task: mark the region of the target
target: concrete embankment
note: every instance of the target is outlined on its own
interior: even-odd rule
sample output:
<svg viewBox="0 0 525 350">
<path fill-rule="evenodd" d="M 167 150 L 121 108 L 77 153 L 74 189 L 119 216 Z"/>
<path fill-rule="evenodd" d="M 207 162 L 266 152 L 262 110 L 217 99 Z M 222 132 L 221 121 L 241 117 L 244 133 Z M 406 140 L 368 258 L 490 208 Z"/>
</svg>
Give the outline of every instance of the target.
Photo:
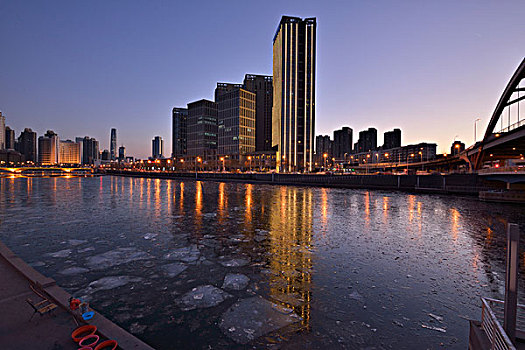
<svg viewBox="0 0 525 350">
<path fill-rule="evenodd" d="M 76 315 L 69 311 L 69 299 L 71 295 L 58 286 L 54 280 L 39 273 L 17 256 L 4 244 L 0 241 L 0 307 L 2 314 L 0 321 L 0 349 L 78 349 L 78 345 L 71 340 L 71 333 L 76 327 L 74 316 L 78 323 L 85 323 Z M 97 312 L 89 324 L 97 325 L 97 333 L 104 338 L 117 340 L 120 349 L 152 350 L 153 348 L 112 322 Z M 34 294 L 30 288 L 30 283 L 42 292 L 60 308 L 51 315 L 35 316 L 31 321 L 30 317 L 33 312 L 30 305 L 25 301 L 27 297 L 37 302 L 40 297 Z"/>
<path fill-rule="evenodd" d="M 388 190 L 395 190 L 425 193 L 462 194 L 478 196 L 479 191 L 500 188 L 504 185 L 485 180 L 476 174 L 457 174 L 443 175 L 439 174 L 425 175 L 340 175 L 296 174 L 271 174 L 249 173 L 242 174 L 201 172 L 197 173 L 163 172 L 149 171 L 105 170 L 104 173 L 112 175 L 168 179 L 181 179 L 205 181 L 238 182 L 284 185 L 310 186 L 333 187 L 361 189 Z"/>
</svg>

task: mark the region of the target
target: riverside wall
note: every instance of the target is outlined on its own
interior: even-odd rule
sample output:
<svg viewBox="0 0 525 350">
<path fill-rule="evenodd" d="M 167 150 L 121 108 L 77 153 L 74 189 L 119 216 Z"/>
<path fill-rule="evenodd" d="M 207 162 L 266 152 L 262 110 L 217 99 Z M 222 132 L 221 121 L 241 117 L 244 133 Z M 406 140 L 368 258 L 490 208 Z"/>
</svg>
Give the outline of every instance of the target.
<svg viewBox="0 0 525 350">
<path fill-rule="evenodd" d="M 362 189 L 409 191 L 424 193 L 434 193 L 453 194 L 478 195 L 479 191 L 504 188 L 504 183 L 487 181 L 476 174 L 453 174 L 443 175 L 439 174 L 423 175 L 367 175 L 311 174 L 257 173 L 239 173 L 185 172 L 110 170 L 104 170 L 103 174 L 122 176 L 168 179 L 231 182 L 239 182 L 284 185 L 331 187 Z"/>
</svg>

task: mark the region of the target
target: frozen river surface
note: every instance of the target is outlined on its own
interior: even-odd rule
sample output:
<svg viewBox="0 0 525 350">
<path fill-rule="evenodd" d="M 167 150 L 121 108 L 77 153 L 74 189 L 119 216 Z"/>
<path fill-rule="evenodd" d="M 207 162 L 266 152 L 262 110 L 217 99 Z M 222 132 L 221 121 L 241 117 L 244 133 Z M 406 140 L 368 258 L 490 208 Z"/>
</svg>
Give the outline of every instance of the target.
<svg viewBox="0 0 525 350">
<path fill-rule="evenodd" d="M 0 178 L 0 239 L 26 261 L 76 296 L 88 299 L 93 307 L 115 322 L 158 349 L 235 349 L 254 348 L 289 349 L 467 349 L 469 318 L 480 319 L 480 296 L 502 298 L 504 286 L 505 250 L 505 222 L 514 222 L 525 228 L 524 206 L 483 203 L 472 197 L 418 195 L 396 192 L 145 179 L 106 176 L 98 178 Z"/>
</svg>

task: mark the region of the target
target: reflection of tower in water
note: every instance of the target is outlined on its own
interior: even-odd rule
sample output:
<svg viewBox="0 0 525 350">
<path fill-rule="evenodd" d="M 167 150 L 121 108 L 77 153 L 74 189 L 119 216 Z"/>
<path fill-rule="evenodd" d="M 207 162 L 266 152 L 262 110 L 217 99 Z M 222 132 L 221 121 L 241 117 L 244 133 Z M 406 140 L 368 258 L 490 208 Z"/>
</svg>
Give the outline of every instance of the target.
<svg viewBox="0 0 525 350">
<path fill-rule="evenodd" d="M 273 204 L 271 209 L 270 230 L 269 264 L 271 271 L 269 284 L 271 298 L 288 307 L 293 308 L 296 313 L 303 318 L 302 324 L 308 328 L 310 318 L 311 280 L 311 271 L 312 265 L 310 248 L 311 244 L 313 217 L 312 212 L 313 203 L 311 190 L 288 187 L 282 187 L 280 192 L 274 192 Z"/>
</svg>

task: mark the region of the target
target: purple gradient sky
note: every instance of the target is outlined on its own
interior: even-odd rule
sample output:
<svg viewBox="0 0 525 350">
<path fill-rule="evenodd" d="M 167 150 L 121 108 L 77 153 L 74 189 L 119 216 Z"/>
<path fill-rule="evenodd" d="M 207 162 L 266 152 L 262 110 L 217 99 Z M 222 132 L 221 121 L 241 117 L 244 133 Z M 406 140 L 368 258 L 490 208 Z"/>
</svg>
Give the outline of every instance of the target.
<svg viewBox="0 0 525 350">
<path fill-rule="evenodd" d="M 125 144 L 128 154 L 144 158 L 151 153 L 151 138 L 160 134 L 165 140 L 165 155 L 171 154 L 171 108 L 202 98 L 212 99 L 216 82 L 241 82 L 245 73 L 272 74 L 272 39 L 281 15 L 316 16 L 318 21 L 317 107 L 316 128 L 318 134 L 325 134 L 345 125 L 354 128 L 354 140 L 358 131 L 372 126 L 378 129 L 380 145 L 383 132 L 399 126 L 403 132 L 403 144 L 425 141 L 438 143 L 438 151 L 447 151 L 455 136 L 469 145 L 473 142 L 474 119 L 481 117 L 477 132 L 480 137 L 505 86 L 525 54 L 524 26 L 525 8 L 522 1 L 256 1 L 10 1 L 0 0 L 0 107 L 17 136 L 23 127 L 30 127 L 41 135 L 48 129 L 54 130 L 63 139 L 89 135 L 100 140 L 101 149 L 109 148 L 110 127 L 118 128 L 118 145 Z"/>
</svg>

